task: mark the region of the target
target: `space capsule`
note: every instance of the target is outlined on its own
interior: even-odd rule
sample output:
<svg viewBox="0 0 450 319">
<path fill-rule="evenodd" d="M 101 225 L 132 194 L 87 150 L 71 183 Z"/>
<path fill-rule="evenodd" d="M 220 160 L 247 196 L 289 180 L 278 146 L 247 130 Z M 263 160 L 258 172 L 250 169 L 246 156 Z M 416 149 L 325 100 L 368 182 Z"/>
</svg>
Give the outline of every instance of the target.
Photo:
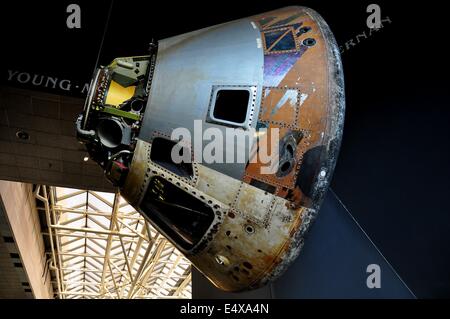
<svg viewBox="0 0 450 319">
<path fill-rule="evenodd" d="M 76 121 L 78 139 L 85 144 L 91 158 L 102 167 L 108 179 L 120 189 L 122 196 L 168 239 L 218 288 L 228 291 L 239 291 L 257 288 L 279 277 L 299 254 L 309 227 L 316 216 L 332 175 L 340 146 L 344 115 L 344 89 L 342 69 L 338 47 L 327 24 L 314 10 L 302 7 L 289 7 L 191 32 L 152 43 L 148 55 L 118 58 L 109 65 L 98 69 L 92 81 L 84 109 Z M 214 160 L 206 160 L 197 155 L 210 146 L 213 135 L 223 147 L 215 148 Z M 270 145 L 270 154 L 276 154 L 276 163 L 268 170 L 263 170 L 267 165 L 260 155 L 266 143 Z M 235 134 L 231 141 L 224 139 L 230 131 Z M 181 137 L 180 132 L 189 132 L 191 139 Z M 174 159 L 174 154 L 180 155 L 182 160 Z M 212 133 L 205 139 L 206 132 Z"/>
</svg>

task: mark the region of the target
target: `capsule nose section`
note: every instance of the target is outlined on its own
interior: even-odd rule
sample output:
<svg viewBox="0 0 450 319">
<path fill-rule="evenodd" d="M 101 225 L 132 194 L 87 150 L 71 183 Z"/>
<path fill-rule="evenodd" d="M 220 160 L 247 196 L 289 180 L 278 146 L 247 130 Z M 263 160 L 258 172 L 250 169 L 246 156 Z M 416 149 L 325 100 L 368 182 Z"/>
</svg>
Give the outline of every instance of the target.
<svg viewBox="0 0 450 319">
<path fill-rule="evenodd" d="M 118 58 L 97 71 L 91 85 L 84 110 L 76 120 L 78 139 L 85 144 L 90 155 L 103 169 L 108 179 L 121 189 L 121 194 L 162 234 L 190 259 L 194 265 L 218 287 L 229 292 L 256 288 L 276 279 L 293 261 L 299 253 L 307 230 L 318 211 L 332 175 L 342 135 L 344 112 L 343 77 L 338 47 L 328 26 L 315 11 L 302 7 L 288 7 L 162 40 L 146 56 Z M 210 129 L 222 136 L 222 148 L 216 149 L 222 162 L 204 160 L 204 150 L 210 146 L 203 133 Z M 174 161 L 173 154 L 174 146 L 179 146 L 188 160 Z M 188 139 L 173 139 L 175 129 L 187 131 Z M 269 156 L 267 146 L 278 155 L 273 163 L 263 160 Z M 234 133 L 232 142 L 226 139 L 230 130 Z M 200 138 L 195 134 L 200 126 Z"/>
</svg>

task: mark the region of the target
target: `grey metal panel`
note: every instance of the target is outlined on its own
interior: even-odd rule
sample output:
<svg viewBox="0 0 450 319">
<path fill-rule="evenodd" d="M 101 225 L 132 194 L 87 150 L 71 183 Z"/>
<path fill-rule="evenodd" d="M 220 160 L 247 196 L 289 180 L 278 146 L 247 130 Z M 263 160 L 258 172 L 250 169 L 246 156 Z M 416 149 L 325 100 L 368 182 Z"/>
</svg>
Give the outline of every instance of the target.
<svg viewBox="0 0 450 319">
<path fill-rule="evenodd" d="M 247 18 L 200 30 L 160 41 L 154 76 L 143 124 L 139 138 L 145 141 L 151 141 L 153 132 L 157 131 L 170 136 L 173 129 L 179 127 L 188 128 L 193 136 L 194 120 L 203 120 L 202 126 L 203 130 L 213 126 L 225 133 L 225 126 L 205 122 L 207 115 L 213 85 L 231 85 L 256 86 L 257 90 L 254 114 L 258 115 L 261 96 L 261 90 L 263 75 L 263 51 L 261 47 L 260 31 Z M 245 163 L 231 164 L 204 164 L 235 178 L 241 178 L 245 167 Z M 238 144 L 236 147 L 248 153 L 249 144 Z M 253 121 L 253 128 L 257 121 Z"/>
</svg>

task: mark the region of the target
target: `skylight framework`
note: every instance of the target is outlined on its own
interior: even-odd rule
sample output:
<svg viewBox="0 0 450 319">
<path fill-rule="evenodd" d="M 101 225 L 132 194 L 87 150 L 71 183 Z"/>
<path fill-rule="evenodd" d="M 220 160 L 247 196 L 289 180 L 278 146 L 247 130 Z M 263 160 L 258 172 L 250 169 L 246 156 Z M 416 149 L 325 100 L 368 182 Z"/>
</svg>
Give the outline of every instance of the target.
<svg viewBox="0 0 450 319">
<path fill-rule="evenodd" d="M 161 235 L 131 206 L 118 194 L 49 186 L 36 186 L 35 196 L 41 203 L 37 208 L 44 212 L 50 240 L 50 268 L 53 272 L 58 297 L 62 299 L 133 298 L 191 298 L 191 266 L 189 261 L 169 242 Z"/>
</svg>

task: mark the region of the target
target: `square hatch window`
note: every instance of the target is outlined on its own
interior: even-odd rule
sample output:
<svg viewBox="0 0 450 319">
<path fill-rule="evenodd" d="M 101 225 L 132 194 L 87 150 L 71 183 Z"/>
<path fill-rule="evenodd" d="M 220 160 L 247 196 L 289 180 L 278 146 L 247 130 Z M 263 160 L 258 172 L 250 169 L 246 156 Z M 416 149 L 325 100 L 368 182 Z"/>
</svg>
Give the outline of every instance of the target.
<svg viewBox="0 0 450 319">
<path fill-rule="evenodd" d="M 212 101 L 210 106 L 209 119 L 210 122 L 224 123 L 223 124 L 231 126 L 245 126 L 248 119 L 253 111 L 253 107 L 255 99 L 255 89 L 252 87 L 240 87 L 226 86 L 222 87 L 213 87 Z"/>
</svg>

